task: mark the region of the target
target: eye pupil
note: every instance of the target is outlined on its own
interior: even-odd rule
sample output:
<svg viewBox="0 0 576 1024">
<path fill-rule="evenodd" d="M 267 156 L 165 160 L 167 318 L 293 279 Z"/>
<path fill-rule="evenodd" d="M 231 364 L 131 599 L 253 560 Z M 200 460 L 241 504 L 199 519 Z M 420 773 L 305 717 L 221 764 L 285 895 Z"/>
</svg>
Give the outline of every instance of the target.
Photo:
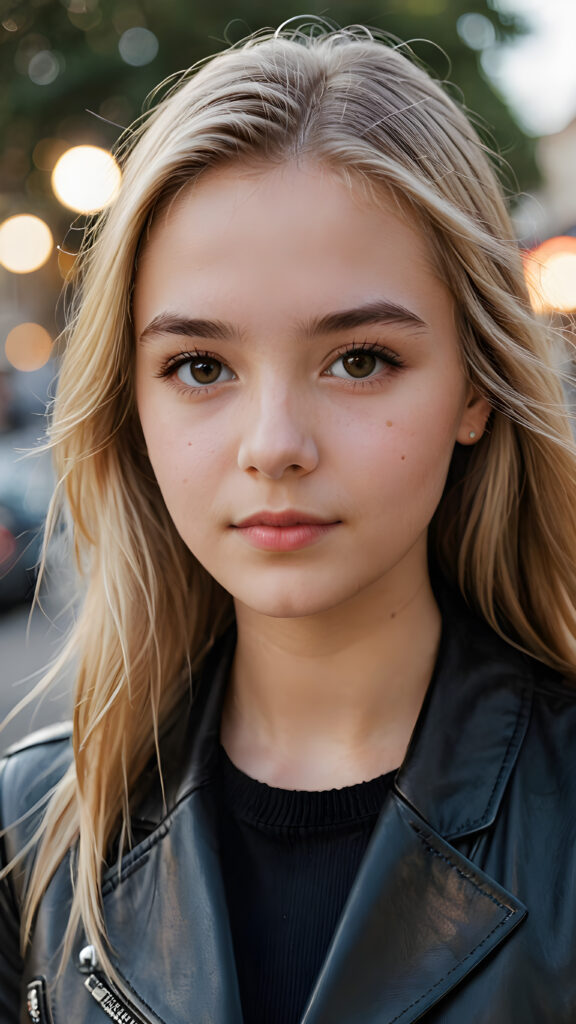
<svg viewBox="0 0 576 1024">
<path fill-rule="evenodd" d="M 358 378 L 366 376 L 374 371 L 376 364 L 376 358 L 374 354 L 369 352 L 357 352 L 346 355 L 343 359 L 343 363 L 348 373 L 352 376 Z"/>
<path fill-rule="evenodd" d="M 198 383 L 214 383 L 219 377 L 222 367 L 220 361 L 203 358 L 194 360 L 190 365 L 190 370 L 193 377 Z"/>
</svg>

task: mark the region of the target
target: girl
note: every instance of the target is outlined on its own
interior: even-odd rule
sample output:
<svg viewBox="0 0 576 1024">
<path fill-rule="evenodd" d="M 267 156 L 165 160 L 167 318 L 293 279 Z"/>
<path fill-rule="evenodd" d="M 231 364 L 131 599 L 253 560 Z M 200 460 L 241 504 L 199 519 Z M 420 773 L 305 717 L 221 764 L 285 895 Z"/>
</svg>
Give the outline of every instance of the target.
<svg viewBox="0 0 576 1024">
<path fill-rule="evenodd" d="M 78 308 L 70 328 L 51 428 L 60 481 L 57 500 L 66 517 L 85 590 L 80 614 L 62 661 L 77 659 L 73 730 L 29 739 L 4 760 L 1 787 L 4 876 L 1 889 L 0 1004 L 3 1021 L 253 1024 L 440 1024 L 567 1024 L 576 1018 L 575 726 L 576 498 L 575 453 L 549 335 L 531 314 L 512 228 L 483 146 L 452 99 L 398 48 L 357 29 L 311 36 L 286 30 L 250 40 L 186 76 L 131 135 L 122 152 L 123 188 L 86 245 Z"/>
</svg>

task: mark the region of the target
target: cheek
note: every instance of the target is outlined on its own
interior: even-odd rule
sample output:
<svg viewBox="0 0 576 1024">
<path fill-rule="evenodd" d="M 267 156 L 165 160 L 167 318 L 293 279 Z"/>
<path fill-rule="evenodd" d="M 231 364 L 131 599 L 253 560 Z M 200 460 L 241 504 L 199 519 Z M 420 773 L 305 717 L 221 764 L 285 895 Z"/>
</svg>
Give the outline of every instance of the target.
<svg viewBox="0 0 576 1024">
<path fill-rule="evenodd" d="M 345 425 L 340 435 L 339 454 L 342 464 L 348 466 L 348 485 L 353 494 L 364 495 L 365 501 L 376 500 L 376 509 L 395 505 L 408 515 L 431 517 L 441 498 L 454 447 L 461 408 L 423 399 L 409 409 L 405 403 L 389 404 L 385 419 L 380 416 L 362 424 L 355 430 L 353 424 Z"/>
<path fill-rule="evenodd" d="M 221 431 L 215 431 L 207 424 L 195 422 L 193 430 L 186 415 L 179 416 L 173 409 L 168 413 L 144 401 L 139 406 L 141 422 L 150 462 L 166 505 L 178 529 L 182 530 L 191 513 L 210 502 L 222 476 L 225 443 Z"/>
</svg>

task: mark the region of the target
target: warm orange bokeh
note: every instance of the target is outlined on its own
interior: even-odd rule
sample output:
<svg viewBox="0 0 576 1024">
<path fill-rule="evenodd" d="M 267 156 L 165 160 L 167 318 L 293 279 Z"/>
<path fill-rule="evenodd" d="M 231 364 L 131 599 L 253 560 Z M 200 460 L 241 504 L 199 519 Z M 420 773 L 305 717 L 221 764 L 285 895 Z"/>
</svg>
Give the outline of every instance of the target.
<svg viewBox="0 0 576 1024">
<path fill-rule="evenodd" d="M 547 311 L 570 312 L 576 310 L 576 238 L 569 236 L 557 236 L 546 241 L 526 254 L 524 258 L 525 275 L 532 307 L 538 313 Z"/>
<path fill-rule="evenodd" d="M 15 369 L 23 371 L 33 371 L 39 369 L 47 363 L 52 351 L 52 339 L 46 329 L 37 323 L 22 323 L 12 329 L 7 336 L 5 344 L 5 352 L 7 360 Z"/>
</svg>

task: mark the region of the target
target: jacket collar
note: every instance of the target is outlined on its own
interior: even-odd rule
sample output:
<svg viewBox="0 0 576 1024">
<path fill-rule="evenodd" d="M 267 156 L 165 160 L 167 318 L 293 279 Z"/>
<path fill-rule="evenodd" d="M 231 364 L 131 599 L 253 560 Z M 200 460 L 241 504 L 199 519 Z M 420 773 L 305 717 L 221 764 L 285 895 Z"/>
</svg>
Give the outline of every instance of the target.
<svg viewBox="0 0 576 1024">
<path fill-rule="evenodd" d="M 459 599 L 442 595 L 444 630 L 436 671 L 404 761 L 378 821 L 301 1024 L 380 1024 L 384 1020 L 413 1024 L 500 946 L 527 914 L 522 904 L 447 841 L 486 827 L 494 818 L 527 725 L 532 677 L 538 668 L 476 620 Z M 200 678 L 185 739 L 189 752 L 184 773 L 167 797 L 171 811 L 168 822 L 158 825 L 152 836 L 124 860 L 121 880 L 110 877 L 104 901 L 105 918 L 120 972 L 138 998 L 143 1020 L 186 1024 L 191 1018 L 241 1024 L 241 1010 L 216 839 L 212 787 L 222 705 L 235 645 L 233 629 L 215 647 Z M 149 972 L 160 948 L 167 973 L 177 971 L 170 984 L 158 985 L 157 972 Z M 150 824 L 161 812 L 151 797 L 144 808 Z"/>
<path fill-rule="evenodd" d="M 461 596 L 443 585 L 434 585 L 442 614 L 443 628 L 436 668 L 403 762 L 395 778 L 395 789 L 416 812 L 446 839 L 454 839 L 485 828 L 493 822 L 528 725 L 534 681 L 546 669 L 508 644 L 466 606 Z M 192 682 L 193 701 L 189 715 L 180 715 L 179 738 L 170 732 L 168 747 L 179 766 L 178 771 L 167 770 L 166 802 L 169 808 L 212 779 L 216 769 L 222 707 L 236 643 L 236 631 L 233 625 L 211 650 L 200 673 Z M 165 816 L 158 788 L 137 810 L 152 826 Z"/>
<path fill-rule="evenodd" d="M 443 630 L 436 668 L 403 763 L 396 777 L 396 789 L 441 835 L 452 840 L 490 826 L 494 820 L 528 725 L 535 676 L 543 671 L 543 667 L 511 646 L 471 612 L 459 595 L 442 586 L 437 592 L 442 614 Z"/>
</svg>

